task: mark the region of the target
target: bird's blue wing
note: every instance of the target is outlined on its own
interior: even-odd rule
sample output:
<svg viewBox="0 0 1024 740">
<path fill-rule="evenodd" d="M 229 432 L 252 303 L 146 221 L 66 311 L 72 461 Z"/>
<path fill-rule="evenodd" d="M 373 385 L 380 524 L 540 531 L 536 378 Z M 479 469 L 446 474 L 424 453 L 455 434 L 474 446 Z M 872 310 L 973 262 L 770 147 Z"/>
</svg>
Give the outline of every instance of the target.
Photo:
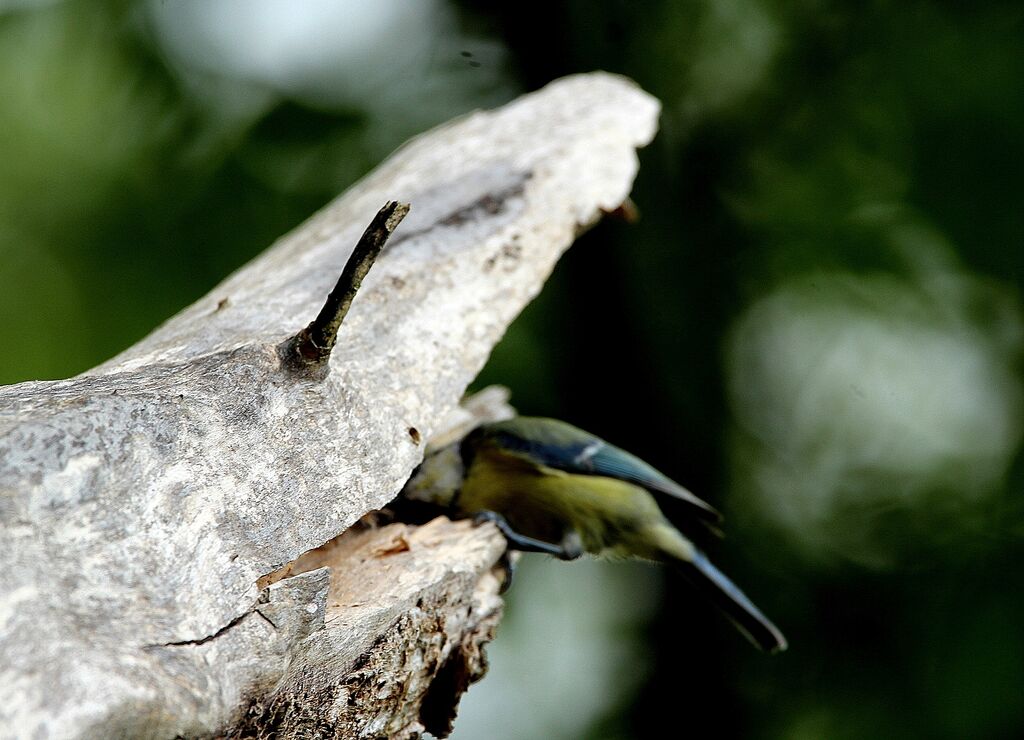
<svg viewBox="0 0 1024 740">
<path fill-rule="evenodd" d="M 525 455 L 542 465 L 572 473 L 606 476 L 634 483 L 653 492 L 667 495 L 687 503 L 692 512 L 701 520 L 708 523 L 718 523 L 721 519 L 720 514 L 711 506 L 639 458 L 589 433 L 561 421 L 535 417 L 518 417 L 511 420 L 488 425 L 485 432 L 502 448 Z"/>
</svg>

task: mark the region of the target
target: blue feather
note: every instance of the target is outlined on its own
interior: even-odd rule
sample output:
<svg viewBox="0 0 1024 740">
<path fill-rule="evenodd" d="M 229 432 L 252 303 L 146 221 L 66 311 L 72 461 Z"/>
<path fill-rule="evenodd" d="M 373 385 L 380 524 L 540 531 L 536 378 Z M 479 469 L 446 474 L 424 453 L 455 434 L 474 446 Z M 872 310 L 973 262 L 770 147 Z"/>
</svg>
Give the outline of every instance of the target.
<svg viewBox="0 0 1024 740">
<path fill-rule="evenodd" d="M 653 492 L 667 495 L 689 504 L 692 512 L 702 521 L 709 523 L 719 523 L 722 517 L 714 508 L 639 458 L 591 434 L 562 421 L 538 417 L 518 417 L 510 420 L 487 425 L 477 432 L 492 438 L 497 445 L 508 451 L 523 454 L 538 464 L 571 473 L 596 475 L 614 478 L 636 484 Z"/>
</svg>

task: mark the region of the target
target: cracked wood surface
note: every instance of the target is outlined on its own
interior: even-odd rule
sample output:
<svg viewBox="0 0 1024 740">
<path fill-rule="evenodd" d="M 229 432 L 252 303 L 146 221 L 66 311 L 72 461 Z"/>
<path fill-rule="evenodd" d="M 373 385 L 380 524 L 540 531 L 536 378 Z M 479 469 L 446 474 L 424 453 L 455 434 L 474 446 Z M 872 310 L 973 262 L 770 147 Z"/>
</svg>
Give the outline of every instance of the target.
<svg viewBox="0 0 1024 740">
<path fill-rule="evenodd" d="M 226 730 L 255 734 L 259 722 L 330 737 L 330 722 L 356 737 L 415 735 L 422 722 L 444 714 L 431 682 L 457 687 L 479 672 L 475 653 L 498 617 L 490 569 L 502 548 L 492 529 L 438 522 L 423 540 L 409 533 L 410 550 L 376 558 L 345 558 L 261 588 L 260 578 L 333 538 L 395 495 L 423 454 L 424 441 L 452 430 L 446 420 L 508 324 L 537 292 L 574 235 L 625 201 L 637 168 L 635 149 L 653 137 L 658 103 L 626 80 L 603 73 L 566 78 L 495 111 L 472 114 L 415 139 L 334 202 L 133 347 L 84 375 L 62 381 L 26 383 L 0 388 L 0 545 L 8 560 L 0 606 L 0 733 L 42 737 L 203 735 Z M 325 380 L 304 379 L 283 371 L 275 348 L 314 317 L 370 217 L 389 199 L 410 202 L 412 209 L 367 277 L 340 332 Z M 383 576 L 389 588 L 372 607 L 329 601 L 336 579 L 368 590 Z M 396 710 L 432 694 L 424 717 Z M 374 693 L 365 687 L 389 676 L 398 683 Z M 374 570 L 378 563 L 406 563 L 397 572 Z"/>
</svg>

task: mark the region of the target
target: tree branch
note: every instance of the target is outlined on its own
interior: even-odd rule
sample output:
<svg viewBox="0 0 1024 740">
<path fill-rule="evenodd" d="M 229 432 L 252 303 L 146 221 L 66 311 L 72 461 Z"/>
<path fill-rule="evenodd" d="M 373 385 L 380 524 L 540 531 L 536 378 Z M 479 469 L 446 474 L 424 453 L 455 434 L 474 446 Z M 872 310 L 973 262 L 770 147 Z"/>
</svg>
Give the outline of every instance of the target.
<svg viewBox="0 0 1024 740">
<path fill-rule="evenodd" d="M 133 347 L 80 377 L 0 387 L 0 549 L 7 559 L 0 609 L 0 726 L 18 736 L 268 736 L 274 728 L 313 737 L 415 736 L 427 725 L 443 733 L 461 689 L 484 669 L 480 651 L 499 616 L 498 580 L 490 572 L 503 547 L 491 529 L 441 521 L 419 530 L 393 527 L 345 534 L 334 558 L 308 554 L 393 498 L 423 455 L 424 442 L 456 434 L 469 415 L 457 403 L 509 323 L 535 294 L 576 233 L 625 201 L 637 168 L 635 148 L 651 140 L 658 104 L 623 78 L 596 74 L 564 79 L 495 111 L 475 113 L 412 141 L 333 203 Z M 364 257 L 348 263 L 353 243 L 380 203 L 393 200 L 414 205 L 370 273 Z M 308 333 L 315 373 L 295 373 L 278 351 L 307 317 L 315 314 L 344 264 L 352 265 Z M 367 253 L 382 246 L 400 208 L 396 206 L 380 230 L 372 226 Z M 493 394 L 474 413 L 508 413 Z"/>
</svg>

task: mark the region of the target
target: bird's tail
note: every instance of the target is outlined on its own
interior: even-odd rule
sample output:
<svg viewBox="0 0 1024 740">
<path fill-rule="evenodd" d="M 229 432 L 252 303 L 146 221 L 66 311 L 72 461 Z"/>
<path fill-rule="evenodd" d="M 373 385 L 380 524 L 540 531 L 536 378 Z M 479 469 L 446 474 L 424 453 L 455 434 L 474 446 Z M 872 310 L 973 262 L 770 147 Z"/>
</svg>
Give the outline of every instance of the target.
<svg viewBox="0 0 1024 740">
<path fill-rule="evenodd" d="M 759 648 L 770 653 L 780 652 L 786 649 L 787 641 L 780 631 L 750 600 L 732 581 L 714 566 L 700 550 L 693 548 L 691 558 L 686 560 L 673 559 L 673 563 L 686 579 L 721 609 L 738 628 L 742 632 Z"/>
</svg>

